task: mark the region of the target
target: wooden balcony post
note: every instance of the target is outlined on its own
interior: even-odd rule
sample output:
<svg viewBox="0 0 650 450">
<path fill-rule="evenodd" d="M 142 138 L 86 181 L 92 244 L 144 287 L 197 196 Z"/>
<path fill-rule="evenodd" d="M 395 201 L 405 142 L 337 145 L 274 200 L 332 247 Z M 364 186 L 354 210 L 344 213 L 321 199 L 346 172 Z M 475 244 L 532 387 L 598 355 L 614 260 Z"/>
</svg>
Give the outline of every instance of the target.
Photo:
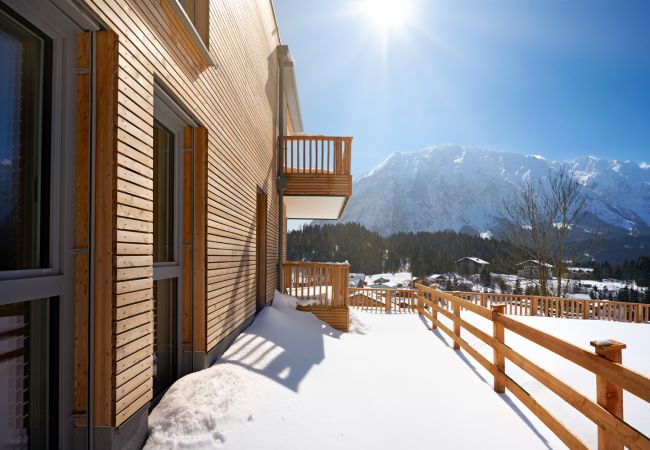
<svg viewBox="0 0 650 450">
<path fill-rule="evenodd" d="M 634 313 L 634 321 L 637 323 L 642 323 L 643 319 L 642 317 L 643 315 L 643 309 L 642 304 L 637 304 Z"/>
<path fill-rule="evenodd" d="M 390 290 L 386 290 L 385 301 L 385 311 L 386 313 L 390 313 L 391 311 L 391 292 Z"/>
<path fill-rule="evenodd" d="M 453 313 L 456 318 L 460 319 L 461 310 L 459 302 L 453 302 L 452 309 L 453 307 Z M 459 321 L 455 321 L 453 326 L 455 337 L 456 335 L 459 339 L 461 335 L 461 325 Z M 460 349 L 460 345 L 456 339 L 454 339 L 453 346 L 454 351 Z"/>
<path fill-rule="evenodd" d="M 497 372 L 494 377 L 494 390 L 498 393 L 505 393 L 505 356 L 495 348 L 493 351 L 493 362 L 497 369 Z M 492 304 L 493 337 L 499 342 L 504 343 L 504 325 L 496 321 L 498 315 L 505 313 L 505 304 Z"/>
<path fill-rule="evenodd" d="M 597 389 L 597 400 L 598 404 L 623 421 L 623 389 L 619 386 L 611 382 L 601 375 L 596 375 Z M 620 364 L 622 363 L 622 351 L 627 345 L 614 340 L 606 340 L 604 341 L 591 341 L 590 343 L 595 349 L 596 354 L 610 361 Z M 598 429 L 598 450 L 624 450 L 624 445 L 612 433 L 608 433 L 600 427 Z"/>
<path fill-rule="evenodd" d="M 531 297 L 530 300 L 531 303 L 530 316 L 536 316 L 538 311 L 538 298 L 536 297 Z"/>
</svg>

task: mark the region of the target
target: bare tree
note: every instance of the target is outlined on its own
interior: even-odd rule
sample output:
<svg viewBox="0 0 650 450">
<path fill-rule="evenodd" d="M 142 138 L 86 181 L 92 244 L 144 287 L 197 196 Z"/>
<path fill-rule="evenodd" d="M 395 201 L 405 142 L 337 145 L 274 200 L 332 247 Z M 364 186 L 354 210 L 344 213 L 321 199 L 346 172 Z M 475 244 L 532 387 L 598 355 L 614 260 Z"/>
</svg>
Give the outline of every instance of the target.
<svg viewBox="0 0 650 450">
<path fill-rule="evenodd" d="M 521 253 L 522 257 L 537 261 L 540 265 L 537 275 L 540 290 L 542 295 L 548 295 L 548 273 L 544 269 L 544 265 L 550 258 L 553 241 L 553 211 L 549 210 L 550 202 L 546 201 L 546 196 L 544 187 L 541 181 L 537 183 L 526 182 L 520 188 L 504 200 L 504 209 L 508 220 L 507 231 L 507 238 Z"/>
<path fill-rule="evenodd" d="M 519 189 L 504 200 L 505 215 L 509 222 L 507 239 L 521 252 L 521 256 L 537 261 L 539 268 L 537 272 L 537 280 L 542 295 L 549 295 L 547 263 L 552 265 L 557 276 L 556 295 L 562 295 L 568 292 L 568 285 L 562 286 L 563 275 L 566 271 L 567 247 L 571 230 L 575 228 L 585 216 L 587 204 L 583 189 L 574 172 L 562 165 L 558 170 L 541 179 L 536 183 L 526 182 Z"/>
<path fill-rule="evenodd" d="M 570 231 L 582 221 L 585 215 L 587 206 L 587 198 L 583 191 L 583 186 L 576 177 L 574 171 L 570 170 L 565 166 L 561 166 L 559 170 L 548 177 L 549 190 L 546 201 L 549 202 L 548 208 L 553 214 L 552 252 L 551 259 L 556 273 L 557 281 L 556 290 L 558 296 L 568 294 L 569 282 L 564 290 L 561 283 L 566 269 L 567 243 Z"/>
</svg>

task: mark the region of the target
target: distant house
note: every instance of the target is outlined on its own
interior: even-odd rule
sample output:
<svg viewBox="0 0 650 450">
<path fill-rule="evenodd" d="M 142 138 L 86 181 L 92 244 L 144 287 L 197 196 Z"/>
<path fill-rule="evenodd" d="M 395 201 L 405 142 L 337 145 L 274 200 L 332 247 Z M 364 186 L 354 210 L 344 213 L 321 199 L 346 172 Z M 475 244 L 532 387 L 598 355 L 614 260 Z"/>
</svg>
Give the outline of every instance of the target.
<svg viewBox="0 0 650 450">
<path fill-rule="evenodd" d="M 569 275 L 573 278 L 578 279 L 582 279 L 590 277 L 593 273 L 594 269 L 593 268 L 579 267 L 567 267 L 566 270 Z"/>
<path fill-rule="evenodd" d="M 457 261 L 458 272 L 462 274 L 476 274 L 481 273 L 482 270 L 489 265 L 489 262 L 476 257 L 463 257 Z"/>
<path fill-rule="evenodd" d="M 349 287 L 363 287 L 365 284 L 365 275 L 361 273 L 350 273 L 349 276 Z"/>
<path fill-rule="evenodd" d="M 535 260 L 527 260 L 517 264 L 518 270 L 518 276 L 525 278 L 538 278 L 540 275 L 542 270 L 546 271 L 546 275 L 548 279 L 552 278 L 553 274 L 553 266 L 547 263 L 545 263 Z"/>
<path fill-rule="evenodd" d="M 373 285 L 384 285 L 390 281 L 389 279 L 382 277 L 380 277 L 373 280 L 372 281 Z"/>
</svg>

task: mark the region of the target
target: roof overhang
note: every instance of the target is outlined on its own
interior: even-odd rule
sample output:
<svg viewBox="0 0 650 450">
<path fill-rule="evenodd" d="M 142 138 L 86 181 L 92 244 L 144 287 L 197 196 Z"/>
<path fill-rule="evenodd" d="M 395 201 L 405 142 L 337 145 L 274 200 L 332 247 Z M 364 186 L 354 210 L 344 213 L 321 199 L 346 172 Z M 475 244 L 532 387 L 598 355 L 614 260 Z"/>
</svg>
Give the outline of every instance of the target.
<svg viewBox="0 0 650 450">
<path fill-rule="evenodd" d="M 284 201 L 286 208 L 287 219 L 310 219 L 335 220 L 340 219 L 349 197 L 345 196 L 285 196 Z"/>
<path fill-rule="evenodd" d="M 280 68 L 283 72 L 283 85 L 284 94 L 294 130 L 294 133 L 303 133 L 303 125 L 298 94 L 297 85 L 294 68 L 294 62 L 287 45 L 278 45 L 278 53 L 280 64 Z"/>
</svg>

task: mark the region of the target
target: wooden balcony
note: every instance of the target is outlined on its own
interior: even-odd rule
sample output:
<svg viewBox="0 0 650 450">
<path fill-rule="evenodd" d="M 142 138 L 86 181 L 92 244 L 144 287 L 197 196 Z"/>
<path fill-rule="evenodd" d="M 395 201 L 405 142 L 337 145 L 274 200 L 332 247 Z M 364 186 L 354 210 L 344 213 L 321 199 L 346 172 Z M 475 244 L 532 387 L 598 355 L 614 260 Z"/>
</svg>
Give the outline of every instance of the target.
<svg viewBox="0 0 650 450">
<path fill-rule="evenodd" d="M 310 312 L 329 324 L 334 328 L 344 331 L 349 331 L 349 317 L 348 302 L 349 290 L 348 286 L 349 270 L 349 263 L 343 263 L 292 262 L 284 262 L 283 277 L 286 293 L 297 298 L 299 302 L 297 309 Z"/>
<path fill-rule="evenodd" d="M 283 173 L 287 181 L 287 186 L 284 192 L 287 206 L 287 218 L 292 219 L 339 219 L 352 192 L 351 161 L 352 137 L 338 137 L 301 135 L 284 137 L 282 146 L 283 152 Z"/>
</svg>

